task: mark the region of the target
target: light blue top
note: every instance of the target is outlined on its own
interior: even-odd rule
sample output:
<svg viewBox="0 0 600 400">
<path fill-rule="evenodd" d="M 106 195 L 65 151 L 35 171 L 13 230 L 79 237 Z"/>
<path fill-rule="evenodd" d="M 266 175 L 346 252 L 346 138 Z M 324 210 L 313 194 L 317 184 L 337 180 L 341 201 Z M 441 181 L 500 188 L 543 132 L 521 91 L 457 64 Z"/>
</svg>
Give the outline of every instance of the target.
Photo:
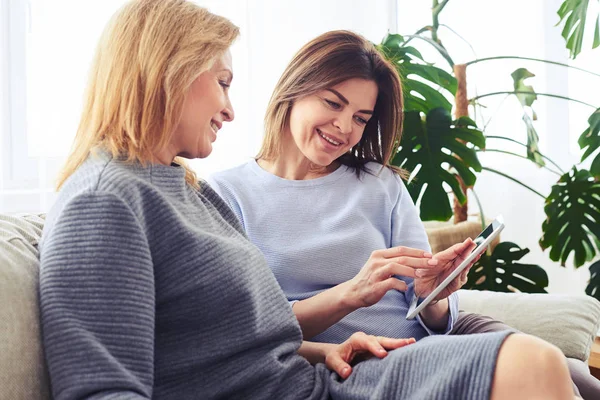
<svg viewBox="0 0 600 400">
<path fill-rule="evenodd" d="M 208 181 L 231 207 L 243 225 L 251 241 L 260 248 L 289 301 L 303 300 L 353 278 L 375 250 L 399 246 L 430 250 L 426 234 L 410 195 L 398 175 L 376 163 L 366 165 L 373 174 L 362 174 L 360 180 L 352 169 L 342 166 L 332 173 L 323 177 L 307 180 L 287 180 L 267 172 L 253 160 L 248 163 L 213 175 Z M 375 305 L 356 310 L 328 329 L 310 340 L 325 342 L 341 342 L 357 331 L 392 337 L 415 337 L 417 340 L 433 333 L 418 316 L 416 320 L 405 320 L 406 313 L 415 293 L 411 278 L 399 277 L 410 285 L 408 292 L 390 291 Z M 451 319 L 444 333 L 450 332 L 458 314 L 458 296 L 454 294 L 449 297 Z"/>
</svg>

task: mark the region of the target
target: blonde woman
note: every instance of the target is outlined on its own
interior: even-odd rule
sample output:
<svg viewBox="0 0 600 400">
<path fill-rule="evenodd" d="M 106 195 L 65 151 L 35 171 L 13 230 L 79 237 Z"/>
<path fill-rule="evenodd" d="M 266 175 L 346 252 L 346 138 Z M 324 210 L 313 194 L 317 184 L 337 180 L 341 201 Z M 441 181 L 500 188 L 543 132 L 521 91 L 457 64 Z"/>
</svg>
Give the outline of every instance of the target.
<svg viewBox="0 0 600 400">
<path fill-rule="evenodd" d="M 455 292 L 466 280 L 466 273 L 458 278 L 415 320 L 406 320 L 406 312 L 416 293 L 425 296 L 459 264 L 473 244 L 468 240 L 434 256 L 430 255 L 426 234 L 414 205 L 402 181 L 402 171 L 389 166 L 401 130 L 402 104 L 401 83 L 395 70 L 367 40 L 349 31 L 332 31 L 319 36 L 301 48 L 284 71 L 274 91 L 266 113 L 263 146 L 255 160 L 212 176 L 211 183 L 227 201 L 242 223 L 251 241 L 262 250 L 298 319 L 305 339 L 318 342 L 341 343 L 357 331 L 392 337 L 415 337 L 418 343 L 396 351 L 408 353 L 421 344 L 427 347 L 431 342 L 442 342 L 452 349 L 455 340 L 468 341 L 477 337 L 443 336 L 459 327 L 464 334 L 475 325 L 472 320 L 457 326 L 458 309 Z M 532 339 L 515 334 L 501 345 L 495 371 L 473 359 L 466 350 L 454 352 L 455 367 L 465 362 L 470 373 L 496 379 L 509 370 L 517 398 L 559 396 L 527 372 L 540 366 L 518 352 L 521 346 L 512 340 Z M 345 379 L 352 372 L 336 366 L 335 370 Z M 437 352 L 430 363 L 439 363 L 444 356 Z M 489 328 L 488 320 L 476 317 L 474 323 L 486 323 L 485 329 Z M 498 335 L 508 327 L 495 322 Z M 503 359 L 514 365 L 504 372 Z M 449 394 L 452 398 L 470 398 L 466 395 Z M 414 368 L 413 361 L 405 361 Z"/>
</svg>

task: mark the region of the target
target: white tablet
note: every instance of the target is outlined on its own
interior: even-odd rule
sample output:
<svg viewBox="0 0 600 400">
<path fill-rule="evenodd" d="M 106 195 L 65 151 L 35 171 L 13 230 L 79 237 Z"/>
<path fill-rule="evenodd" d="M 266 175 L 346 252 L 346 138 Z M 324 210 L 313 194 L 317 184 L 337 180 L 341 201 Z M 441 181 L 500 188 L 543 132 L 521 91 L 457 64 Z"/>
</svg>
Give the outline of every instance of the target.
<svg viewBox="0 0 600 400">
<path fill-rule="evenodd" d="M 438 286 L 423 300 L 419 302 L 420 298 L 416 295 L 414 297 L 410 305 L 406 318 L 409 319 L 413 319 L 452 281 L 471 263 L 471 261 L 484 251 L 493 239 L 497 237 L 504 227 L 502 216 L 498 216 L 494 221 L 481 232 L 474 240 L 477 245 L 466 259 Z"/>
</svg>

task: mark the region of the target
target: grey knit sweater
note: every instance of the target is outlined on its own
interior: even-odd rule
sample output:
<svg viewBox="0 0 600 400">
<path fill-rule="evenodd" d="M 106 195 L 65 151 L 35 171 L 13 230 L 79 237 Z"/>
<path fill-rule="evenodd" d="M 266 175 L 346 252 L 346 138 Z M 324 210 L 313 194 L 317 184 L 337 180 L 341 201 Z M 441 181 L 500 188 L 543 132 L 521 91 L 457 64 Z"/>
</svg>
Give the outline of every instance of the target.
<svg viewBox="0 0 600 400">
<path fill-rule="evenodd" d="M 319 391 L 315 369 L 296 353 L 301 341 L 301 331 L 286 299 L 260 253 L 246 238 L 234 215 L 207 184 L 198 192 L 185 183 L 183 167 L 152 165 L 145 167 L 128 165 L 103 155 L 98 159 L 90 159 L 67 181 L 47 219 L 41 246 L 40 296 L 45 350 L 55 399 L 96 398 L 154 398 L 158 399 L 215 398 L 309 398 L 313 390 Z"/>
<path fill-rule="evenodd" d="M 428 337 L 415 344 L 391 352 L 383 361 L 372 359 L 358 364 L 345 382 L 320 364 L 314 367 L 296 353 L 301 343 L 301 330 L 284 295 L 258 249 L 248 241 L 229 207 L 204 183 L 199 193 L 184 182 L 184 169 L 177 166 L 127 164 L 104 154 L 90 159 L 68 179 L 47 219 L 41 244 L 40 301 L 44 347 L 54 399 L 326 399 L 483 399 L 489 396 L 498 350 L 507 333 Z"/>
</svg>

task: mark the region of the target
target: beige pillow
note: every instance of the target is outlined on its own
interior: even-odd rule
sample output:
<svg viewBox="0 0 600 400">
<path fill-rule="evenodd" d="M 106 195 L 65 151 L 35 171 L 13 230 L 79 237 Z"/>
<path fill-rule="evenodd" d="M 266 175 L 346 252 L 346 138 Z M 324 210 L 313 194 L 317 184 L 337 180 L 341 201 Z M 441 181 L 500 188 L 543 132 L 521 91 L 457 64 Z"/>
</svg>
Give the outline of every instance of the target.
<svg viewBox="0 0 600 400">
<path fill-rule="evenodd" d="M 559 347 L 567 357 L 575 358 L 584 361 L 588 359 L 593 341 L 598 331 L 600 324 L 600 301 L 586 295 L 533 294 L 519 293 L 502 293 L 486 291 L 466 290 L 459 290 L 459 309 L 466 311 L 489 316 L 525 333 L 537 336 Z"/>
<path fill-rule="evenodd" d="M 38 291 L 39 265 L 37 245 L 40 238 L 44 220 L 36 215 L 14 216 L 0 214 L 0 389 L 0 399 L 23 400 L 50 399 L 48 381 L 42 349 L 39 319 Z"/>
</svg>

